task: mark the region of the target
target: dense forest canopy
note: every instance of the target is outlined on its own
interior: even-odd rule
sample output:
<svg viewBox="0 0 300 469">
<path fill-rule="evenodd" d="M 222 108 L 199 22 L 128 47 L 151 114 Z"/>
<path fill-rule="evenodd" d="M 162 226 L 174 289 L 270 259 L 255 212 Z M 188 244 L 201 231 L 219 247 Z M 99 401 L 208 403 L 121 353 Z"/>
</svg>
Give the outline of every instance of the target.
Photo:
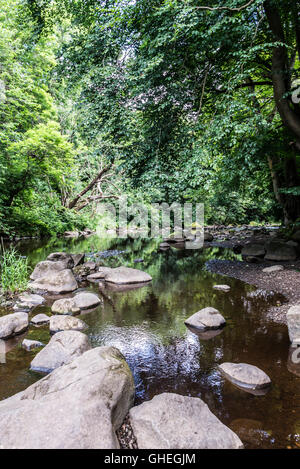
<svg viewBox="0 0 300 469">
<path fill-rule="evenodd" d="M 300 62 L 300 2 L 292 0 L 129 0 L 0 0 L 0 233 L 8 235 L 19 233 L 41 234 L 60 233 L 67 229 L 91 226 L 96 223 L 95 206 L 103 199 L 115 199 L 126 192 L 129 201 L 158 202 L 204 202 L 206 223 L 237 223 L 271 221 L 296 222 L 300 216 L 300 92 L 297 81 Z"/>
</svg>

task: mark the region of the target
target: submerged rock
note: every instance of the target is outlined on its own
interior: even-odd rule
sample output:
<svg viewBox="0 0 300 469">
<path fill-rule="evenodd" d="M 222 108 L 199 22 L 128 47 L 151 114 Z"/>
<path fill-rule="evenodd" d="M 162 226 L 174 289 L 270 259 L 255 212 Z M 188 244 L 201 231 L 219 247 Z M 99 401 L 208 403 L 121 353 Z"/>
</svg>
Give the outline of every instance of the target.
<svg viewBox="0 0 300 469">
<path fill-rule="evenodd" d="M 91 348 L 88 338 L 85 334 L 77 331 L 66 331 L 62 332 L 59 332 L 53 336 L 48 344 L 35 357 L 31 363 L 30 370 L 46 373 L 50 373 L 55 369 L 63 365 L 71 363 L 76 358 Z"/>
<path fill-rule="evenodd" d="M 14 313 L 0 317 L 0 339 L 7 339 L 14 336 L 22 333 L 27 329 L 29 324 L 28 315 L 26 312 L 18 312 Z"/>
<path fill-rule="evenodd" d="M 255 366 L 243 363 L 236 364 L 234 363 L 224 363 L 218 367 L 224 376 L 226 378 L 232 383 L 238 386 L 238 387 L 253 390 L 258 390 L 267 388 L 271 385 L 271 381 L 268 375 L 257 367 Z"/>
<path fill-rule="evenodd" d="M 264 431 L 262 422 L 250 419 L 241 418 L 235 420 L 229 425 L 232 431 L 233 431 L 240 437 L 243 442 L 247 443 L 252 446 L 258 448 L 263 448 L 272 444 L 272 440 L 271 431 Z"/>
<path fill-rule="evenodd" d="M 125 284 L 144 283 L 152 281 L 152 277 L 147 273 L 140 270 L 131 268 L 124 267 L 120 267 L 110 270 L 105 277 L 105 281 L 108 282 L 118 284 Z"/>
<path fill-rule="evenodd" d="M 224 318 L 219 311 L 211 307 L 207 307 L 197 312 L 185 321 L 185 325 L 201 330 L 214 329 L 218 329 L 225 326 L 226 322 Z"/>
<path fill-rule="evenodd" d="M 290 340 L 293 346 L 300 346 L 300 305 L 295 305 L 297 306 L 293 306 L 288 310 L 287 317 L 288 328 L 289 336 Z"/>
<path fill-rule="evenodd" d="M 15 396 L 0 402 L 0 433 L 1 449 L 118 449 L 119 445 L 115 432 L 120 427 L 134 400 L 134 383 L 132 374 L 122 354 L 116 349 L 112 347 L 99 347 L 88 351 L 68 365 L 61 367 Z"/>
<path fill-rule="evenodd" d="M 69 330 L 81 331 L 86 330 L 88 326 L 81 320 L 77 318 L 75 318 L 71 316 L 52 316 L 50 319 L 50 332 L 53 333 Z"/>
<path fill-rule="evenodd" d="M 207 405 L 199 398 L 194 398 L 171 393 L 164 393 L 154 397 L 153 399 L 138 406 L 134 407 L 130 410 L 130 420 L 139 449 L 239 449 L 243 448 L 243 444 L 236 434 L 222 423 L 209 409 Z"/>
<path fill-rule="evenodd" d="M 77 289 L 78 285 L 73 274 L 71 270 L 67 269 L 57 272 L 53 272 L 44 277 L 37 279 L 29 284 L 30 287 L 36 290 L 44 290 L 50 292 L 54 292 L 60 294 L 71 292 Z M 58 264 L 58 262 L 53 262 L 53 264 Z"/>
</svg>

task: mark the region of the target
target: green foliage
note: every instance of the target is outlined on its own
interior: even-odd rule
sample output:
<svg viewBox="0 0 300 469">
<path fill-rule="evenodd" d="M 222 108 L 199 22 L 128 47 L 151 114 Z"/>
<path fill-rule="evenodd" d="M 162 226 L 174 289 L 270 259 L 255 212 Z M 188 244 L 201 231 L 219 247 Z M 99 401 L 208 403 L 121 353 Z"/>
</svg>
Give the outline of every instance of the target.
<svg viewBox="0 0 300 469">
<path fill-rule="evenodd" d="M 23 291 L 26 289 L 28 281 L 28 266 L 27 259 L 20 256 L 20 255 L 15 248 L 5 249 L 2 247 L 1 259 L 0 274 L 0 284 L 1 290 L 5 293 L 13 293 L 17 291 Z"/>
</svg>

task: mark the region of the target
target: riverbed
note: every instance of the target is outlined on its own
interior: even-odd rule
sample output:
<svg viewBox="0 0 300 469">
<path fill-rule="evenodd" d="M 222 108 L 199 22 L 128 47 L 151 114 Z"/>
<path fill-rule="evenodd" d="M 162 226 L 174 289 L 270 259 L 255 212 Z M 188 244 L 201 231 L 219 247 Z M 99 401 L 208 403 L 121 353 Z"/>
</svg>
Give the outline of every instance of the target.
<svg viewBox="0 0 300 469">
<path fill-rule="evenodd" d="M 216 416 L 239 435 L 247 448 L 300 448 L 300 365 L 293 363 L 286 325 L 275 323 L 267 314 L 269 307 L 284 303 L 285 298 L 278 294 L 261 290 L 235 279 L 213 274 L 206 269 L 206 263 L 214 259 L 240 259 L 231 250 L 212 248 L 196 251 L 172 248 L 160 253 L 157 240 L 117 240 L 92 237 L 84 240 L 69 240 L 61 239 L 48 241 L 28 240 L 17 245 L 22 255 L 27 256 L 32 267 L 52 252 L 65 250 L 74 253 L 86 252 L 90 259 L 112 267 L 122 265 L 138 268 L 149 273 L 153 279 L 152 283 L 141 288 L 117 289 L 100 284 L 82 283 L 80 289 L 93 291 L 103 297 L 103 305 L 79 317 L 89 325 L 87 333 L 93 346 L 111 345 L 117 347 L 124 355 L 134 375 L 136 387 L 136 405 L 162 392 L 173 392 L 203 399 Z M 27 352 L 21 348 L 21 340 L 25 337 L 47 343 L 50 338 L 48 326 L 38 327 L 30 326 L 28 333 L 8 343 L 11 349 L 7 354 L 5 364 L 0 364 L 0 401 L 24 389 L 40 378 L 39 374 L 29 371 L 29 365 L 37 351 Z M 223 378 L 216 365 L 227 362 L 243 362 L 258 366 L 270 376 L 273 384 L 270 390 L 265 396 L 256 396 L 235 387 Z M 197 311 L 208 306 L 216 307 L 226 319 L 226 327 L 216 336 L 207 340 L 187 329 L 183 321 Z M 36 308 L 30 316 L 42 312 L 50 315 L 50 308 L 54 298 L 48 295 L 46 306 Z M 226 283 L 232 289 L 227 293 L 213 289 L 213 285 Z M 0 315 L 9 313 L 1 309 Z"/>
</svg>

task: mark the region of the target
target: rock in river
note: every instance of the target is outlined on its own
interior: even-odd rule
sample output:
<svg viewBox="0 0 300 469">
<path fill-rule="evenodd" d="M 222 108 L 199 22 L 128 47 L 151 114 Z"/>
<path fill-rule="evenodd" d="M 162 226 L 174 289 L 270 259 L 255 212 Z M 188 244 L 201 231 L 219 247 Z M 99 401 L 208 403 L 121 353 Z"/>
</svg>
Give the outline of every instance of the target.
<svg viewBox="0 0 300 469">
<path fill-rule="evenodd" d="M 80 309 L 77 305 L 74 298 L 64 298 L 58 300 L 54 302 L 51 308 L 51 312 L 58 314 L 78 314 L 80 313 Z"/>
<path fill-rule="evenodd" d="M 243 448 L 243 444 L 236 434 L 222 423 L 209 409 L 207 405 L 199 398 L 194 398 L 171 393 L 164 393 L 156 396 L 151 400 L 135 407 L 130 410 L 130 419 L 134 434 L 136 438 L 139 449 L 239 449 Z"/>
<path fill-rule="evenodd" d="M 257 367 L 255 366 L 243 363 L 236 364 L 234 363 L 224 363 L 218 367 L 224 376 L 226 378 L 232 383 L 238 386 L 238 387 L 253 390 L 258 390 L 267 388 L 271 385 L 271 381 L 268 375 Z"/>
<path fill-rule="evenodd" d="M 287 317 L 288 328 L 290 341 L 291 341 L 293 346 L 300 346 L 300 305 L 295 305 L 297 306 L 293 306 L 288 310 Z"/>
<path fill-rule="evenodd" d="M 74 266 L 74 261 L 73 256 L 64 252 L 56 252 L 51 254 L 47 257 L 47 261 L 57 262 L 58 261 L 63 263 L 65 269 L 72 269 Z"/>
<path fill-rule="evenodd" d="M 132 374 L 124 358 L 118 350 L 112 347 L 99 347 L 86 352 L 71 363 L 57 369 L 25 390 L 10 398 L 0 402 L 0 440 L 2 449 L 118 449 L 119 445 L 115 432 L 120 426 L 133 403 L 134 395 L 134 383 Z"/>
<path fill-rule="evenodd" d="M 60 294 L 71 292 L 77 289 L 78 285 L 72 272 L 70 269 L 66 269 L 57 272 L 53 272 L 44 277 L 38 278 L 33 282 L 29 283 L 29 287 L 38 290 L 44 290 L 50 292 L 54 292 Z M 58 264 L 58 262 L 54 262 L 51 264 Z"/>
<path fill-rule="evenodd" d="M 20 334 L 28 328 L 29 321 L 28 320 L 28 314 L 24 312 L 17 312 L 19 313 L 14 313 L 0 317 L 0 339 L 7 339 L 16 335 Z"/>
<path fill-rule="evenodd" d="M 30 276 L 31 281 L 32 280 L 36 280 L 42 278 L 47 277 L 50 275 L 55 274 L 63 270 L 65 270 L 65 264 L 62 262 L 42 261 L 37 264 L 34 270 Z"/>
<path fill-rule="evenodd" d="M 28 351 L 30 351 L 36 348 L 39 348 L 44 346 L 45 344 L 42 343 L 38 341 L 26 339 L 24 339 L 22 343 L 22 348 L 23 348 Z"/>
<path fill-rule="evenodd" d="M 230 290 L 230 286 L 228 285 L 215 285 L 214 284 L 213 289 L 219 290 L 225 292 L 229 292 Z"/>
<path fill-rule="evenodd" d="M 41 325 L 48 324 L 50 320 L 50 319 L 46 314 L 42 313 L 33 317 L 30 322 L 35 325 Z"/>
<path fill-rule="evenodd" d="M 185 321 L 185 324 L 190 327 L 202 330 L 213 329 L 217 329 L 223 327 L 226 323 L 224 318 L 219 311 L 211 307 L 207 307 L 197 312 Z"/>
<path fill-rule="evenodd" d="M 60 366 L 71 363 L 76 358 L 91 348 L 88 338 L 85 334 L 77 331 L 66 331 L 62 332 L 59 332 L 53 336 L 48 344 L 35 357 L 31 363 L 30 369 L 37 372 L 49 373 Z"/>
<path fill-rule="evenodd" d="M 148 274 L 140 270 L 124 267 L 121 267 L 110 270 L 105 277 L 105 281 L 108 282 L 118 284 L 126 284 L 143 283 L 150 282 L 153 278 Z"/>
<path fill-rule="evenodd" d="M 76 306 L 80 308 L 80 310 L 91 309 L 96 307 L 101 303 L 101 299 L 96 295 L 92 293 L 86 292 L 82 292 L 75 295 L 74 299 Z"/>
<path fill-rule="evenodd" d="M 71 316 L 55 316 L 57 315 L 50 317 L 50 332 L 53 333 L 69 330 L 83 331 L 83 330 L 87 329 L 88 326 L 81 320 L 77 318 L 75 318 Z"/>
</svg>

